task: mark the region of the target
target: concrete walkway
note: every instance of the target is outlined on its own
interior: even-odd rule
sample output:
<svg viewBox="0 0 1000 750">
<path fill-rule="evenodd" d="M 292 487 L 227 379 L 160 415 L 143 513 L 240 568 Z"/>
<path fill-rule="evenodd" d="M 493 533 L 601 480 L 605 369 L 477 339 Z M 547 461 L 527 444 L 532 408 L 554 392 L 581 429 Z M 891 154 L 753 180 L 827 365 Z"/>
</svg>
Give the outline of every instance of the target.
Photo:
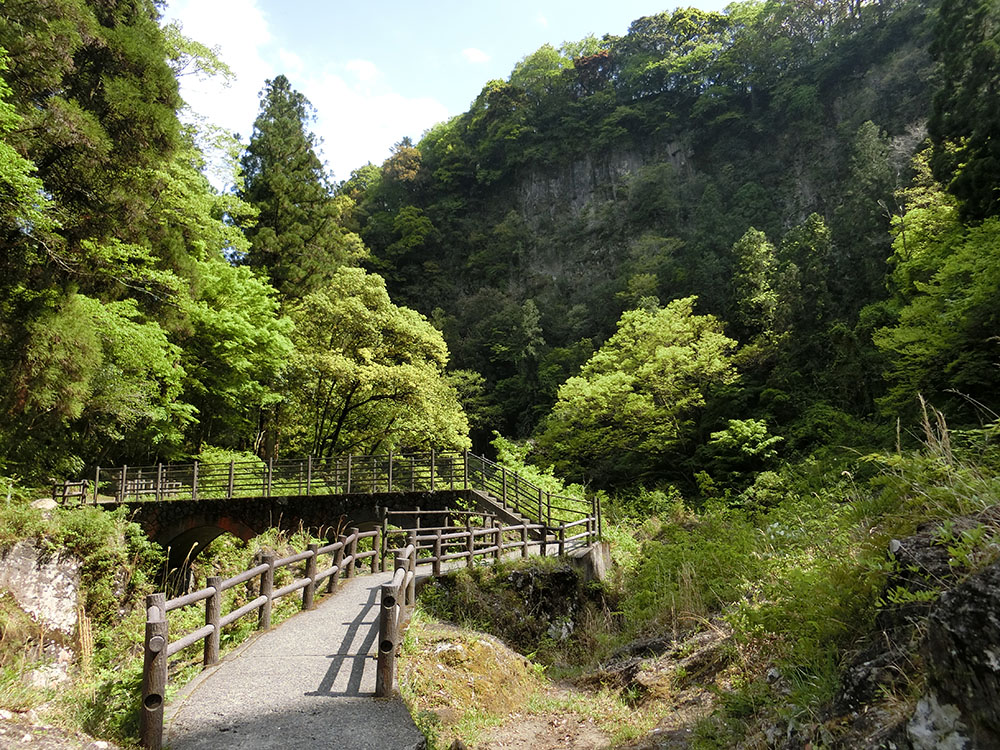
<svg viewBox="0 0 1000 750">
<path fill-rule="evenodd" d="M 301 612 L 269 632 L 261 634 L 227 656 L 220 664 L 204 672 L 166 707 L 165 742 L 171 750 L 268 749 L 333 748 L 340 750 L 409 750 L 425 744 L 401 700 L 374 700 L 379 589 L 392 575 L 378 574 L 342 581 L 338 593 L 323 600 L 314 611 Z"/>
</svg>

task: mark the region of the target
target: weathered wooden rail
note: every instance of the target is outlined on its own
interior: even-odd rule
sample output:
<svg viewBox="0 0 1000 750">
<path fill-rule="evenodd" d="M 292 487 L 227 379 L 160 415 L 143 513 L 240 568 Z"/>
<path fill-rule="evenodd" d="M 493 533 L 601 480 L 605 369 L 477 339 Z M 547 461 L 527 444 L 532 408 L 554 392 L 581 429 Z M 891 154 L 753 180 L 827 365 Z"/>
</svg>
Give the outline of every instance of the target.
<svg viewBox="0 0 1000 750">
<path fill-rule="evenodd" d="M 452 521 L 463 519 L 466 527 L 444 526 L 416 529 L 394 529 L 383 527 L 365 533 L 353 528 L 330 545 L 311 544 L 305 551 L 278 559 L 272 554 L 264 554 L 261 564 L 229 579 L 209 577 L 205 588 L 168 600 L 163 593 L 148 596 L 140 732 L 142 747 L 154 750 L 161 748 L 168 658 L 204 639 L 202 663 L 206 667 L 218 662 L 221 630 L 253 612 L 258 612 L 257 629 L 265 630 L 271 626 L 271 606 L 277 598 L 302 590 L 301 609 L 314 609 L 318 585 L 327 580 L 327 592 L 335 592 L 340 577 L 353 578 L 358 562 L 369 558 L 371 573 L 384 569 L 386 557 L 393 557 L 393 579 L 381 588 L 376 681 L 376 697 L 391 696 L 396 690 L 396 657 L 415 596 L 417 566 L 430 566 L 433 577 L 441 575 L 447 563 L 463 559 L 469 567 L 479 558 L 497 561 L 507 552 L 518 551 L 525 558 L 534 544 L 541 555 L 563 554 L 572 548 L 599 540 L 598 520 L 596 515 L 554 526 L 528 522 L 503 526 L 491 515 L 476 511 L 396 511 L 397 516 L 446 514 Z M 205 625 L 171 642 L 167 613 L 205 601 Z M 223 615 L 222 593 L 259 577 L 258 597 Z M 275 590 L 275 571 L 301 563 L 304 575 Z M 392 547 L 390 541 L 398 535 L 406 537 L 403 547 Z M 330 555 L 329 566 L 320 571 L 318 561 L 323 555 Z M 358 542 L 369 538 L 371 550 L 359 551 Z M 471 526 L 474 517 L 490 525 L 479 527 Z"/>
<path fill-rule="evenodd" d="M 97 467 L 92 481 L 67 483 L 53 487 L 53 497 L 64 501 L 70 498 L 83 499 L 87 492 L 93 502 L 131 503 L 174 500 L 227 499 L 317 495 L 434 492 L 438 490 L 476 490 L 487 493 L 505 507 L 524 517 L 551 526 L 595 516 L 599 529 L 602 523 L 597 499 L 586 501 L 550 493 L 511 470 L 470 452 L 437 452 L 432 450 L 424 453 L 395 453 L 286 461 L 172 464 L 158 464 L 147 466 Z"/>
<path fill-rule="evenodd" d="M 377 572 L 381 567 L 380 541 L 381 528 L 366 533 L 352 527 L 347 535 L 341 535 L 337 541 L 323 546 L 312 544 L 305 551 L 281 558 L 264 553 L 261 564 L 231 578 L 209 577 L 205 588 L 168 600 L 163 592 L 149 595 L 146 602 L 147 614 L 140 722 L 140 739 L 143 747 L 158 750 L 162 745 L 163 716 L 169 657 L 203 640 L 203 667 L 211 666 L 219 661 L 220 637 L 223 628 L 256 611 L 258 615 L 257 628 L 262 631 L 271 628 L 272 605 L 277 599 L 302 590 L 301 609 L 306 610 L 315 608 L 317 586 L 326 580 L 328 594 L 336 590 L 341 575 L 353 579 L 358 562 L 371 559 L 371 573 Z M 167 613 L 205 601 L 205 625 L 171 642 Z M 258 596 L 251 601 L 222 615 L 222 594 L 226 591 L 259 577 Z M 275 571 L 303 563 L 303 575 L 278 589 L 274 589 Z M 358 541 L 371 538 L 371 550 L 358 552 Z M 330 555 L 330 565 L 320 571 L 318 561 L 323 555 Z"/>
<path fill-rule="evenodd" d="M 388 548 L 385 554 L 394 553 L 394 576 L 391 582 L 384 584 L 381 590 L 376 682 L 376 697 L 389 697 L 397 691 L 396 658 L 408 618 L 408 611 L 415 601 L 413 586 L 418 565 L 430 565 L 433 577 L 442 575 L 444 564 L 463 559 L 467 566 L 473 566 L 476 557 L 498 560 L 511 550 L 519 550 L 522 557 L 528 557 L 530 545 L 537 545 L 539 553 L 544 556 L 550 550 L 561 556 L 572 548 L 587 545 L 598 540 L 596 516 L 553 528 L 540 524 L 495 525 L 491 528 L 450 529 L 441 527 L 421 530 L 402 530 L 406 535 L 406 545 L 398 549 Z M 531 540 L 531 531 L 536 533 L 538 541 Z M 581 532 L 566 534 L 578 528 L 584 528 Z"/>
<path fill-rule="evenodd" d="M 204 589 L 168 600 L 163 593 L 148 596 L 141 716 L 141 740 L 143 748 L 161 748 L 168 658 L 204 640 L 202 666 L 218 662 L 222 629 L 256 612 L 258 630 L 270 628 L 273 601 L 301 590 L 301 609 L 314 608 L 318 585 L 327 580 L 327 592 L 335 590 L 341 576 L 353 577 L 358 562 L 369 558 L 372 572 L 383 569 L 387 558 L 394 560 L 394 579 L 382 587 L 376 695 L 391 695 L 396 687 L 395 658 L 415 592 L 417 567 L 430 566 L 430 575 L 439 576 L 447 563 L 462 560 L 471 567 L 476 559 L 497 560 L 513 550 L 526 557 L 534 544 L 541 555 L 563 553 L 601 538 L 601 505 L 550 493 L 507 468 L 468 452 L 354 456 L 317 460 L 215 464 L 161 464 L 143 467 L 97 468 L 90 497 L 95 504 L 182 500 L 259 498 L 346 494 L 407 493 L 463 490 L 479 492 L 487 501 L 475 509 L 386 510 L 380 528 L 364 533 L 355 528 L 328 545 L 311 544 L 307 550 L 279 559 L 266 554 L 259 565 L 227 580 L 210 576 Z M 169 612 L 204 603 L 205 625 L 170 641 Z M 256 597 L 223 615 L 223 593 L 240 585 L 252 586 L 257 578 Z M 83 500 L 89 487 L 87 481 L 54 486 L 53 497 Z M 302 575 L 275 590 L 275 572 L 302 564 Z M 370 550 L 359 551 L 358 542 L 370 539 Z M 319 559 L 329 555 L 328 566 L 320 570 Z M 499 516 L 520 521 L 503 526 Z"/>
</svg>

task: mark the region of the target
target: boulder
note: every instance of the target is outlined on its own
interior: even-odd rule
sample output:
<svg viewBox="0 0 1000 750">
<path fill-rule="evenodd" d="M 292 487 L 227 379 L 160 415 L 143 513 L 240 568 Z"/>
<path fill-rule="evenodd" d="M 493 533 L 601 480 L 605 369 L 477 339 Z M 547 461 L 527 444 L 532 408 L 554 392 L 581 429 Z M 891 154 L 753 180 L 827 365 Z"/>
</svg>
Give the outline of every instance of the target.
<svg viewBox="0 0 1000 750">
<path fill-rule="evenodd" d="M 927 668 L 928 686 L 928 703 L 933 699 L 939 708 L 935 715 L 948 716 L 952 733 L 964 733 L 969 741 L 968 748 L 1000 748 L 1000 562 L 996 562 L 973 575 L 956 587 L 942 594 L 930 612 L 922 651 Z"/>
</svg>

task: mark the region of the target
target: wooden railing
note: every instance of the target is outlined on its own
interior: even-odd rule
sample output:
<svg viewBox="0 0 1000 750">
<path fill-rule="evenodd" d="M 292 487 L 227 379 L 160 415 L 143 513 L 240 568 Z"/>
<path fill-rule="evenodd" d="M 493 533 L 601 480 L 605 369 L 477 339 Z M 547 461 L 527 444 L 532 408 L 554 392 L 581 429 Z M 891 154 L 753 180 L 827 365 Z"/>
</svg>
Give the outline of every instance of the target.
<svg viewBox="0 0 1000 750">
<path fill-rule="evenodd" d="M 596 518 L 599 532 L 602 526 L 601 511 L 597 498 L 587 501 L 550 493 L 513 471 L 480 456 L 466 452 L 431 452 L 420 453 L 350 456 L 321 459 L 309 458 L 291 461 L 167 464 L 96 469 L 92 485 L 93 502 L 107 501 L 132 503 L 146 501 L 255 498 L 260 497 L 407 492 L 449 490 L 478 490 L 488 494 L 519 515 L 550 527 L 591 517 Z M 81 483 L 67 483 L 67 497 L 82 497 Z"/>
<path fill-rule="evenodd" d="M 209 576 L 206 588 L 168 600 L 163 592 L 147 596 L 147 614 L 140 722 L 141 747 L 157 750 L 162 746 L 163 711 L 167 681 L 167 659 L 204 639 L 203 668 L 219 661 L 220 637 L 223 628 L 256 611 L 258 615 L 257 628 L 263 631 L 271 627 L 272 605 L 277 599 L 302 590 L 301 610 L 314 609 L 318 585 L 327 580 L 327 593 L 335 592 L 341 576 L 352 579 L 359 561 L 370 559 L 372 574 L 381 568 L 380 540 L 381 529 L 364 533 L 353 527 L 347 535 L 341 535 L 337 541 L 323 546 L 312 544 L 305 551 L 278 559 L 272 554 L 265 554 L 261 564 L 229 579 Z M 205 625 L 171 642 L 167 613 L 205 601 Z M 236 609 L 222 615 L 222 593 L 259 577 L 258 597 Z M 303 563 L 303 575 L 274 590 L 275 570 Z M 358 552 L 358 541 L 371 538 L 371 551 Z M 319 557 L 330 554 L 330 566 L 319 571 Z"/>
<path fill-rule="evenodd" d="M 82 480 L 77 482 L 69 482 L 53 483 L 52 488 L 52 500 L 60 504 L 65 504 L 71 500 L 77 500 L 82 503 L 87 500 L 89 484 L 88 480 Z"/>
<path fill-rule="evenodd" d="M 519 550 L 522 557 L 528 557 L 530 545 L 537 545 L 539 554 L 546 555 L 549 550 L 561 556 L 571 549 L 597 540 L 597 518 L 588 518 L 554 528 L 528 523 L 488 528 L 401 530 L 406 536 L 406 545 L 398 549 L 388 548 L 385 553 L 395 553 L 394 576 L 391 582 L 383 585 L 381 589 L 376 697 L 389 697 L 397 692 L 396 657 L 408 617 L 408 610 L 415 601 L 413 586 L 418 565 L 430 565 L 433 577 L 441 576 L 445 563 L 463 559 L 467 566 L 472 566 L 476 557 L 498 560 L 510 550 Z M 580 533 L 566 534 L 577 528 L 585 528 Z M 537 541 L 530 539 L 533 530 L 539 536 Z"/>
<path fill-rule="evenodd" d="M 375 695 L 379 697 L 391 697 L 396 691 L 396 654 L 408 618 L 409 610 L 415 603 L 416 557 L 417 551 L 416 542 L 412 541 L 395 556 L 393 578 L 389 583 L 383 584 L 381 589 Z"/>
<path fill-rule="evenodd" d="M 540 555 L 561 554 L 599 539 L 598 519 L 595 515 L 556 526 L 526 522 L 503 527 L 489 512 L 457 510 L 413 511 L 393 511 L 396 518 L 447 517 L 452 521 L 464 518 L 465 528 L 450 526 L 401 529 L 386 526 L 364 533 L 353 527 L 335 542 L 326 545 L 310 544 L 307 550 L 278 559 L 272 554 L 264 554 L 261 564 L 231 578 L 209 577 L 205 588 L 168 600 L 163 592 L 148 596 L 140 730 L 141 747 L 153 750 L 161 749 L 168 658 L 203 640 L 202 667 L 218 663 L 222 629 L 257 611 L 257 629 L 270 629 L 273 601 L 301 590 L 301 609 L 313 609 L 319 584 L 327 580 L 327 592 L 336 591 L 340 577 L 353 578 L 358 562 L 369 558 L 372 574 L 384 568 L 384 560 L 391 556 L 394 561 L 394 578 L 381 589 L 376 686 L 376 697 L 392 696 L 396 689 L 396 655 L 414 598 L 417 566 L 430 566 L 432 576 L 440 576 L 448 562 L 463 560 L 470 567 L 478 557 L 496 561 L 509 551 L 519 551 L 522 557 L 528 557 L 532 545 L 536 546 Z M 205 625 L 171 641 L 167 613 L 205 601 Z M 259 577 L 258 597 L 223 615 L 223 592 Z M 275 590 L 275 571 L 302 563 L 302 576 Z M 371 538 L 371 550 L 358 551 L 358 541 Z M 319 558 L 329 554 L 329 567 L 319 570 Z M 403 536 L 401 548 L 392 547 L 392 540 Z M 486 525 L 482 527 L 470 525 L 473 518 Z"/>
</svg>

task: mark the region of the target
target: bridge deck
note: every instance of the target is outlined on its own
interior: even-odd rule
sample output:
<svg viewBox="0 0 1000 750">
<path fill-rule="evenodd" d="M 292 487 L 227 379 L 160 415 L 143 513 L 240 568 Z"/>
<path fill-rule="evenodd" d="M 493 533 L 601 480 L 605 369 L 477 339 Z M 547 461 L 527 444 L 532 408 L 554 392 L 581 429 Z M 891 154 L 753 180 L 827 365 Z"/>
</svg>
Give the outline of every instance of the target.
<svg viewBox="0 0 1000 750">
<path fill-rule="evenodd" d="M 214 750 L 223 747 L 237 750 L 310 747 L 335 747 L 339 750 L 406 749 L 422 746 L 423 740 L 401 700 L 374 700 L 376 643 L 378 631 L 378 590 L 393 574 L 385 573 L 345 580 L 336 594 L 327 598 L 313 610 L 301 612 L 278 627 L 251 640 L 217 666 L 202 673 L 169 705 L 164 737 L 172 750 Z"/>
</svg>

